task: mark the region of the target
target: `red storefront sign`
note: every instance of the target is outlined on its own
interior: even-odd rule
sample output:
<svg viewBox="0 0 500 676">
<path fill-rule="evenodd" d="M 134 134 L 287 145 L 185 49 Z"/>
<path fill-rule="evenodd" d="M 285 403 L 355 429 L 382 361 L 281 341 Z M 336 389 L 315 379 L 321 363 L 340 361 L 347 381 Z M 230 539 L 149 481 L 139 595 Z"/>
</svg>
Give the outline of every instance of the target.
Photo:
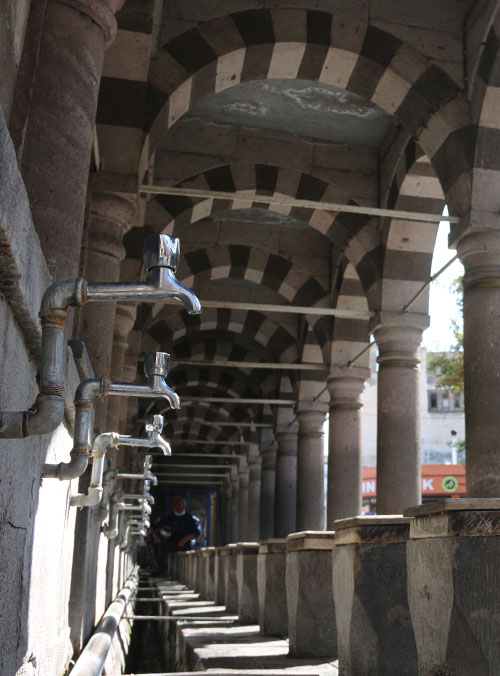
<svg viewBox="0 0 500 676">
<path fill-rule="evenodd" d="M 465 497 L 466 493 L 466 480 L 465 467 L 461 465 L 422 465 L 422 495 L 426 497 L 428 496 L 441 497 Z M 363 468 L 362 481 L 362 494 L 363 498 L 371 498 L 376 497 L 376 488 L 377 484 L 376 473 L 376 468 L 369 467 Z"/>
</svg>

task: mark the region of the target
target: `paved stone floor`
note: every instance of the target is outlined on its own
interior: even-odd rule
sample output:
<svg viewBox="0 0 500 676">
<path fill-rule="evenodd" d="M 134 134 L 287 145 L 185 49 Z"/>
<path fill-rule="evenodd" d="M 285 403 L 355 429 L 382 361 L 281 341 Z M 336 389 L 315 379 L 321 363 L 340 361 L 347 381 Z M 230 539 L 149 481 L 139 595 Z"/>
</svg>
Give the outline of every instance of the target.
<svg viewBox="0 0 500 676">
<path fill-rule="evenodd" d="M 260 636 L 258 625 L 241 625 L 236 615 L 226 613 L 225 607 L 203 599 L 195 592 L 176 582 L 156 579 L 160 595 L 166 600 L 162 612 L 166 614 L 197 618 L 192 620 L 182 619 L 177 622 L 177 640 L 183 642 L 182 651 L 187 656 L 186 661 L 195 672 L 204 671 L 214 675 L 222 672 L 225 676 L 232 674 L 278 676 L 282 674 L 300 673 L 304 676 L 335 676 L 339 673 L 337 663 L 311 658 L 297 659 L 288 656 L 288 640 L 285 638 Z"/>
</svg>

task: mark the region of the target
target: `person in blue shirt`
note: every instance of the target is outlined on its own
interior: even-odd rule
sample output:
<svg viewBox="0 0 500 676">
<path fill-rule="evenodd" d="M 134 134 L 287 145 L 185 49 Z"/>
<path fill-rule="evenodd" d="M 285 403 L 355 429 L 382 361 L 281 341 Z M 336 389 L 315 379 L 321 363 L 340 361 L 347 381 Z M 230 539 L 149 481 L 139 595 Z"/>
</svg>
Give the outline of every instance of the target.
<svg viewBox="0 0 500 676">
<path fill-rule="evenodd" d="M 160 565 L 163 574 L 167 574 L 167 568 L 168 554 L 179 551 L 188 551 L 192 549 L 194 540 L 201 535 L 201 527 L 200 520 L 189 512 L 188 513 L 185 498 L 179 495 L 173 497 L 172 505 L 173 509 L 167 516 L 161 519 L 157 525 L 157 533 L 160 539 Z"/>
</svg>

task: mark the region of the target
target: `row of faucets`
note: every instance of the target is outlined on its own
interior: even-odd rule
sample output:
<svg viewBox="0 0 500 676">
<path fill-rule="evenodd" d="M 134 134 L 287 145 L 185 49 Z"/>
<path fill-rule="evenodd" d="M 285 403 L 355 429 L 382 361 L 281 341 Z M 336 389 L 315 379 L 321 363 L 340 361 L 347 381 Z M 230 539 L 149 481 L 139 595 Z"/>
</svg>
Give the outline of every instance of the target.
<svg viewBox="0 0 500 676">
<path fill-rule="evenodd" d="M 179 239 L 164 234 L 148 236 L 145 241 L 143 259 L 148 278 L 142 283 L 89 283 L 81 278 L 54 282 L 43 295 L 40 313 L 42 332 L 39 393 L 32 407 L 26 411 L 0 411 L 0 439 L 19 438 L 53 432 L 64 419 L 64 399 L 63 395 L 65 350 L 64 328 L 69 307 L 79 307 L 93 301 L 163 302 L 173 299 L 179 300 L 190 314 L 201 313 L 200 302 L 194 293 L 183 286 L 175 277 L 180 255 Z M 150 472 L 151 456 L 146 456 L 143 474 L 121 474 L 115 470 L 104 471 L 105 456 L 108 449 L 119 445 L 149 447 L 158 447 L 167 455 L 171 454 L 170 444 L 161 437 L 163 416 L 153 416 L 146 421 L 147 438 L 139 439 L 112 432 L 101 434 L 95 439 L 90 450 L 92 415 L 95 399 L 106 396 L 134 396 L 144 398 L 165 398 L 173 409 L 180 408 L 180 398 L 166 383 L 170 358 L 166 352 L 147 353 L 144 360 L 145 384 L 111 382 L 105 378 L 85 380 L 79 384 L 74 397 L 75 415 L 73 445 L 68 463 L 44 464 L 42 477 L 70 480 L 81 476 L 88 466 L 89 456 L 93 459 L 91 483 L 87 494 L 71 496 L 71 504 L 79 507 L 103 505 L 99 512 L 103 521 L 108 512 L 107 499 L 110 477 L 143 479 L 145 492 L 139 496 L 116 491 L 109 498 L 109 521 L 103 529 L 108 538 L 119 536 L 118 515 L 122 512 L 138 513 L 138 517 L 127 521 L 120 538 L 126 541 L 130 535 L 136 534 L 142 537 L 146 531 L 152 498 L 149 492 L 149 482 L 157 478 Z M 124 502 L 131 498 L 138 499 L 138 504 Z"/>
</svg>

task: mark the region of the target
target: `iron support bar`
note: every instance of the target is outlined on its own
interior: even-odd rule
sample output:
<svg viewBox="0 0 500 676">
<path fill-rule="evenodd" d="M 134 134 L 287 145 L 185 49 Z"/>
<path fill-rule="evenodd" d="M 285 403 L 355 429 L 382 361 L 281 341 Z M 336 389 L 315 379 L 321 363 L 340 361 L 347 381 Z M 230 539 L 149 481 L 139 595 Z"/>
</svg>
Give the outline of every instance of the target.
<svg viewBox="0 0 500 676">
<path fill-rule="evenodd" d="M 192 188 L 181 188 L 169 186 L 151 185 L 142 184 L 139 192 L 153 194 L 172 195 L 205 199 L 234 200 L 253 203 L 260 203 L 292 208 L 295 207 L 338 212 L 351 213 L 431 223 L 445 221 L 451 223 L 459 223 L 461 218 L 452 216 L 444 216 L 440 214 L 432 214 L 374 207 L 316 201 L 286 197 L 265 196 L 257 194 L 249 194 L 234 192 L 215 191 Z"/>
<path fill-rule="evenodd" d="M 458 255 L 456 255 L 451 259 L 439 270 L 433 275 L 429 279 L 421 288 L 403 308 L 402 310 L 405 314 L 409 309 L 431 284 L 434 281 L 449 267 L 458 259 Z"/>
<path fill-rule="evenodd" d="M 308 370 L 312 371 L 319 370 L 324 370 L 327 368 L 325 364 L 303 363 L 287 363 L 257 362 L 204 360 L 179 360 L 171 358 L 171 369 L 178 365 L 201 366 L 208 366 L 230 368 L 266 369 L 279 370 Z"/>
</svg>

